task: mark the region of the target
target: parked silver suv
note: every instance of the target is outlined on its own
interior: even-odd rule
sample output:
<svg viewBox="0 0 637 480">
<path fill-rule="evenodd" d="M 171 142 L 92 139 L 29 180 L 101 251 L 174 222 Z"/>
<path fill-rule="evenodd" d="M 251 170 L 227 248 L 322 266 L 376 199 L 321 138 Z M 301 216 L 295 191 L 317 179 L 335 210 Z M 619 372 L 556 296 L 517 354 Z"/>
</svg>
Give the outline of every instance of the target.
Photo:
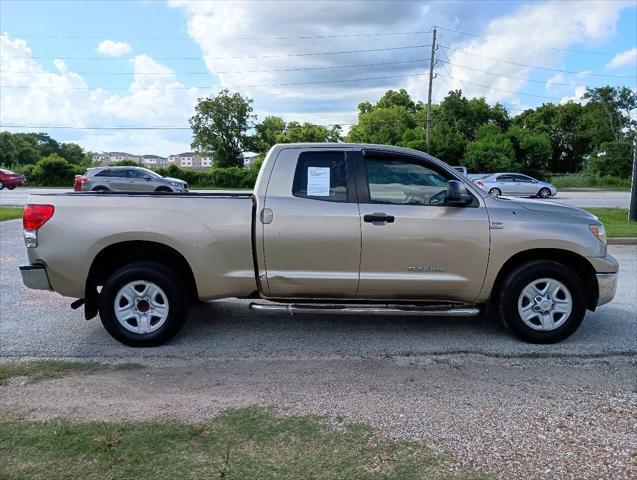
<svg viewBox="0 0 637 480">
<path fill-rule="evenodd" d="M 188 184 L 184 181 L 179 179 L 168 177 L 163 177 L 154 171 L 141 167 L 124 166 L 122 167 L 101 167 L 91 168 L 83 175 L 79 175 L 75 177 L 74 191 L 140 191 L 173 192 L 186 192 L 188 189 Z"/>
<path fill-rule="evenodd" d="M 547 182 L 544 182 L 522 174 L 516 173 L 495 173 L 481 177 L 473 176 L 473 180 L 476 185 L 486 191 L 492 196 L 498 197 L 502 195 L 509 196 L 532 197 L 536 196 L 545 199 L 557 195 L 557 190 L 555 186 Z"/>
</svg>

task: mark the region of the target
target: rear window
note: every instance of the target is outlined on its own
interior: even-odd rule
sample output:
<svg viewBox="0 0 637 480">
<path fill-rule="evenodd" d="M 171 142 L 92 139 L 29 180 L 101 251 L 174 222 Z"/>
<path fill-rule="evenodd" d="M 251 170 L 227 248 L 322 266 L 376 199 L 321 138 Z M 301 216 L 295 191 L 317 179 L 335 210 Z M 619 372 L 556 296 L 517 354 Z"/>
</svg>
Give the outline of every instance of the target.
<svg viewBox="0 0 637 480">
<path fill-rule="evenodd" d="M 294 196 L 334 202 L 348 202 L 347 181 L 347 169 L 345 151 L 317 151 L 315 152 L 304 152 L 299 155 L 293 185 L 293 192 Z"/>
</svg>

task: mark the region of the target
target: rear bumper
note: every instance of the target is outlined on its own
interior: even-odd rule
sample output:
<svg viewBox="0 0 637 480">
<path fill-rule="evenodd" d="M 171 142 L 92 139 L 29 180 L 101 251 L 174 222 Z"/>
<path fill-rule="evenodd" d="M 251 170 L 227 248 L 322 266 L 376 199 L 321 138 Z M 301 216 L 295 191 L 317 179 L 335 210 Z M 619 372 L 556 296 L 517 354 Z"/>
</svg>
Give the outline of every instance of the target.
<svg viewBox="0 0 637 480">
<path fill-rule="evenodd" d="M 600 306 L 610 302 L 614 297 L 616 293 L 618 273 L 600 273 L 596 274 L 598 285 L 598 290 L 599 292 L 597 306 Z"/>
<path fill-rule="evenodd" d="M 52 290 L 48 277 L 45 266 L 37 264 L 31 264 L 29 265 L 21 266 L 19 267 L 23 282 L 26 287 L 31 289 L 46 290 Z"/>
</svg>

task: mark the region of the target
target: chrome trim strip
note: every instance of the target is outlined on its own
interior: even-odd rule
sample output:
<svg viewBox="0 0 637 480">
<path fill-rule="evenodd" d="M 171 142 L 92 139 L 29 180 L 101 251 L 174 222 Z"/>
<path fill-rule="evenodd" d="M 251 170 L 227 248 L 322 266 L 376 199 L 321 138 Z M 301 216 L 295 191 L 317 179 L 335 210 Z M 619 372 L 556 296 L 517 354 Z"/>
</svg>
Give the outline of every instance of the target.
<svg viewBox="0 0 637 480">
<path fill-rule="evenodd" d="M 442 308 L 420 307 L 394 307 L 360 306 L 319 305 L 283 304 L 267 304 L 251 303 L 250 308 L 255 311 L 269 313 L 310 314 L 366 315 L 380 316 L 384 315 L 391 316 L 416 316 L 439 317 L 443 316 L 464 317 L 477 316 L 481 311 L 477 308 Z"/>
<path fill-rule="evenodd" d="M 19 267 L 23 282 L 26 287 L 31 289 L 46 290 L 52 290 L 45 267 L 42 265 L 28 265 Z"/>
<path fill-rule="evenodd" d="M 600 306 L 609 303 L 614 297 L 616 293 L 617 287 L 617 283 L 618 273 L 598 273 L 596 275 L 598 283 L 598 290 L 599 292 L 597 306 Z"/>
</svg>

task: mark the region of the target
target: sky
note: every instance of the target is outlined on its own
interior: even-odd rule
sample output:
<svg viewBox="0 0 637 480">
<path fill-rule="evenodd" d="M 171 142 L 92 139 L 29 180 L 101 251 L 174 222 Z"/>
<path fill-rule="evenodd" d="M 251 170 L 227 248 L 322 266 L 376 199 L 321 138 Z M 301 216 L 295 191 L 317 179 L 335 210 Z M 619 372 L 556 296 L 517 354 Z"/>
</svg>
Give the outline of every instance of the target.
<svg viewBox="0 0 637 480">
<path fill-rule="evenodd" d="M 461 89 L 465 95 L 505 104 L 512 115 L 547 102 L 577 101 L 587 86 L 617 85 L 637 88 L 637 1 L 396 1 L 186 1 L 110 0 L 106 1 L 0 0 L 0 129 L 12 131 L 44 131 L 60 141 L 74 141 L 90 151 L 124 151 L 137 154 L 167 155 L 190 150 L 191 133 L 188 126 L 198 98 L 211 96 L 224 87 L 254 99 L 253 108 L 259 120 L 270 114 L 293 120 L 343 125 L 345 131 L 356 121 L 359 102 L 375 102 L 386 90 L 404 88 L 416 99 L 426 101 L 433 26 L 438 31 L 433 101 L 439 101 L 452 89 Z"/>
</svg>

